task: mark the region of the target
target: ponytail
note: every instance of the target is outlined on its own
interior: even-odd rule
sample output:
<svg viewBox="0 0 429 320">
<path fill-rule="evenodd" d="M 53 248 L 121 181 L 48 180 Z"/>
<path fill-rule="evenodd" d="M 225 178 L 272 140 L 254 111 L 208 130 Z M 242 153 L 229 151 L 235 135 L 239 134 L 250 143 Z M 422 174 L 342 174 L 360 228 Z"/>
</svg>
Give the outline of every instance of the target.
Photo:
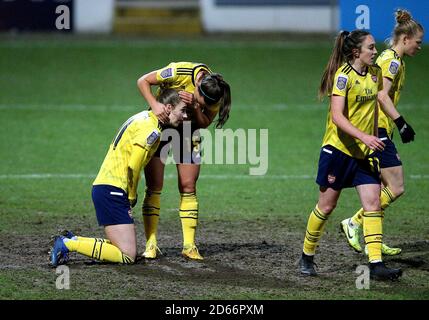
<svg viewBox="0 0 429 320">
<path fill-rule="evenodd" d="M 333 50 L 328 62 L 323 73 L 318 93 L 319 100 L 323 100 L 323 97 L 331 93 L 335 74 L 337 70 L 344 62 L 343 47 L 345 38 L 351 34 L 347 31 L 341 31 L 336 38 Z"/>
</svg>

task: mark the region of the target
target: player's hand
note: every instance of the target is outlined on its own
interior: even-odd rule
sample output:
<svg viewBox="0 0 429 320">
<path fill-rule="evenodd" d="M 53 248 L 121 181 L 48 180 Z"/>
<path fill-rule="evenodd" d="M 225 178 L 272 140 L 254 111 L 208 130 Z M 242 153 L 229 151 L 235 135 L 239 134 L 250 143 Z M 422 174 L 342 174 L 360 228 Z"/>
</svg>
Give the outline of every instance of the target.
<svg viewBox="0 0 429 320">
<path fill-rule="evenodd" d="M 168 123 L 169 121 L 169 112 L 167 108 L 164 104 L 158 102 L 156 105 L 151 107 L 153 112 L 158 119 L 162 122 L 164 123 Z"/>
<path fill-rule="evenodd" d="M 131 208 L 134 208 L 137 203 L 137 194 L 135 199 L 130 199 L 129 197 L 129 201 Z"/>
<path fill-rule="evenodd" d="M 412 128 L 405 120 L 401 115 L 400 117 L 394 120 L 395 123 L 397 127 L 403 143 L 408 143 L 414 140 L 415 132 Z"/>
<path fill-rule="evenodd" d="M 194 104 L 194 95 L 191 93 L 184 91 L 179 91 L 179 95 L 182 101 L 186 103 L 184 104 L 190 105 Z"/>
<path fill-rule="evenodd" d="M 385 146 L 385 145 L 378 137 L 371 135 L 365 135 L 363 139 L 362 140 L 363 143 L 372 150 L 375 151 L 383 151 Z"/>
</svg>

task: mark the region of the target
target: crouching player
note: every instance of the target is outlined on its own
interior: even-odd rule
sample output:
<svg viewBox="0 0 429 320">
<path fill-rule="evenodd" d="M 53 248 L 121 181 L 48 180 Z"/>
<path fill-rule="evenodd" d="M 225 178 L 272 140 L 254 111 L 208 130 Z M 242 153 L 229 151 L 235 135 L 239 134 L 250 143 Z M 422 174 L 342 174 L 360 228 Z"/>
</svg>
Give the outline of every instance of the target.
<svg viewBox="0 0 429 320">
<path fill-rule="evenodd" d="M 160 142 L 161 130 L 167 126 L 176 127 L 187 118 L 185 104 L 180 98 L 177 92 L 171 89 L 167 89 L 159 94 L 158 101 L 166 106 L 169 113 L 167 122 L 160 122 L 152 111 L 143 111 L 129 118 L 121 127 L 112 142 L 99 172 L 93 184 L 92 197 L 99 225 L 104 227 L 106 239 L 80 237 L 69 232 L 64 236 L 56 236 L 50 255 L 50 262 L 53 267 L 68 262 L 68 252 L 77 252 L 96 260 L 117 263 L 131 264 L 135 261 L 137 251 L 136 232 L 131 212 L 137 201 L 137 188 L 141 171 L 153 156 Z"/>
</svg>

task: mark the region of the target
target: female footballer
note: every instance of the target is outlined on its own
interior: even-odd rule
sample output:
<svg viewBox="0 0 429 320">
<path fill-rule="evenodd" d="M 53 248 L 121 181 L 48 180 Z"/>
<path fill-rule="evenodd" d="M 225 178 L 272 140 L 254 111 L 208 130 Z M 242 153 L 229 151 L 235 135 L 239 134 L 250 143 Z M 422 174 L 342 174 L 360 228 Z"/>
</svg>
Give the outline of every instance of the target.
<svg viewBox="0 0 429 320">
<path fill-rule="evenodd" d="M 137 188 L 142 168 L 147 164 L 155 152 L 160 142 L 161 131 L 168 126 L 177 127 L 182 121 L 187 119 L 186 104 L 182 101 L 177 92 L 171 89 L 165 89 L 158 97 L 158 102 L 163 104 L 169 112 L 168 117 L 161 121 L 150 111 L 143 111 L 129 118 L 121 127 L 111 143 L 107 154 L 93 184 L 92 197 L 99 225 L 103 226 L 107 239 L 80 237 L 68 231 L 65 236 L 57 236 L 50 254 L 50 262 L 53 267 L 68 262 L 68 252 L 77 252 L 97 260 L 118 263 L 129 264 L 135 261 L 137 251 L 136 236 L 134 222 L 131 212 L 137 201 Z"/>
<path fill-rule="evenodd" d="M 190 121 L 185 122 L 178 129 L 180 136 L 180 145 L 172 145 L 178 174 L 178 187 L 180 194 L 179 212 L 181 220 L 183 236 L 183 246 L 182 255 L 186 258 L 194 260 L 203 260 L 195 243 L 195 235 L 198 219 L 198 201 L 196 191 L 196 184 L 200 170 L 200 157 L 198 129 L 208 127 L 218 114 L 216 127 L 221 128 L 228 119 L 231 106 L 231 94 L 229 85 L 220 74 L 213 73 L 206 65 L 200 63 L 182 62 L 173 62 L 163 68 L 153 71 L 142 76 L 137 83 L 142 95 L 149 104 L 155 115 L 162 119 L 167 116 L 164 105 L 157 101 L 151 90 L 152 85 L 161 88 L 169 88 L 177 90 L 182 99 L 187 103 L 190 110 Z M 160 144 L 156 154 L 145 169 L 146 188 L 142 211 L 146 238 L 146 249 L 142 256 L 149 259 L 156 259 L 158 250 L 156 237 L 160 208 L 160 199 L 163 183 L 165 160 L 166 142 Z"/>
<path fill-rule="evenodd" d="M 381 175 L 383 186 L 380 199 L 381 207 L 383 211 L 393 202 L 404 193 L 404 177 L 402 163 L 395 145 L 392 140 L 394 128 L 396 124 L 403 144 L 414 140 L 415 132 L 399 113 L 396 108 L 398 104 L 405 77 L 405 67 L 404 56 L 414 57 L 420 49 L 424 31 L 422 25 L 412 19 L 410 13 L 404 10 L 396 10 L 396 24 L 390 40 L 390 48 L 383 51 L 375 63 L 381 68 L 383 77 L 383 89 L 378 93 L 381 109 L 379 115 L 378 136 L 386 144 L 383 152 L 377 151 L 375 155 L 380 161 Z M 353 217 L 341 221 L 341 227 L 350 245 L 356 252 L 363 252 L 359 239 L 359 231 L 362 224 L 362 215 L 364 211 L 362 207 Z M 396 255 L 401 252 L 401 248 L 392 248 L 382 243 L 382 255 Z"/>
<path fill-rule="evenodd" d="M 380 68 L 373 65 L 377 52 L 374 39 L 369 32 L 361 30 L 355 30 L 351 32 L 343 31 L 337 36 L 332 54 L 322 77 L 318 97 L 329 96 L 330 102 L 325 133 L 320 154 L 317 177 L 316 181 L 319 186 L 319 196 L 318 203 L 309 216 L 304 240 L 303 251 L 299 264 L 300 272 L 305 275 L 315 276 L 314 257 L 325 224 L 336 205 L 343 188 L 355 187 L 359 196 L 364 211 L 363 218 L 365 241 L 368 245 L 370 274 L 371 278 L 384 280 L 397 278 L 402 274 L 401 270 L 388 268 L 382 260 L 381 250 L 382 238 L 382 213 L 380 205 L 380 178 L 377 158 L 370 153 L 377 150 L 382 151 L 385 145 L 376 135 L 378 114 L 377 95 L 382 88 L 383 82 Z"/>
</svg>

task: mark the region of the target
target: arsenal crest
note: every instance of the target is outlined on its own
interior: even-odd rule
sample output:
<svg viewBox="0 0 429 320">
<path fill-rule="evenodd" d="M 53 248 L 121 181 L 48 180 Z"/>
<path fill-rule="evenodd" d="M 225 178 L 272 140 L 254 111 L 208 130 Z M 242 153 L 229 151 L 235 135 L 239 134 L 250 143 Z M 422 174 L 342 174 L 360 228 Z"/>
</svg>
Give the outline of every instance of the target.
<svg viewBox="0 0 429 320">
<path fill-rule="evenodd" d="M 330 184 L 333 184 L 335 182 L 336 178 L 334 175 L 330 174 L 329 174 L 327 179 Z"/>
</svg>

